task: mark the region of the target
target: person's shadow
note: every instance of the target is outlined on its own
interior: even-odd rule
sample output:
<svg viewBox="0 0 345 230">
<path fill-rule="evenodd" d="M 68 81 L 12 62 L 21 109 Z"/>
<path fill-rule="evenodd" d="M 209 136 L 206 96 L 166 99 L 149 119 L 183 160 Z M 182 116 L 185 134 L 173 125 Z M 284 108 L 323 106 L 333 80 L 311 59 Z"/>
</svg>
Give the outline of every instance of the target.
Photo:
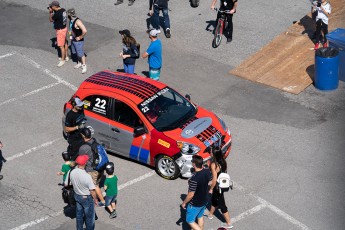
<svg viewBox="0 0 345 230">
<path fill-rule="evenodd" d="M 70 218 L 72 219 L 76 218 L 76 206 L 73 206 L 67 205 L 63 208 L 63 212 L 65 216 Z"/>
<path fill-rule="evenodd" d="M 187 224 L 185 220 L 186 220 L 186 209 L 183 209 L 180 205 L 180 217 L 176 222 L 177 225 L 180 226 L 181 226 L 182 223 L 182 229 L 185 230 L 189 230 L 191 229 L 189 225 Z M 185 194 L 181 194 L 180 199 L 181 197 L 181 201 L 184 201 L 187 195 Z"/>
<path fill-rule="evenodd" d="M 210 21 L 206 21 L 207 25 L 205 29 L 207 31 L 212 32 L 213 35 L 216 27 L 216 20 L 208 20 Z M 212 27 L 212 29 L 209 28 Z"/>
<path fill-rule="evenodd" d="M 141 73 L 145 76 L 149 78 L 149 71 L 142 71 Z"/>
</svg>

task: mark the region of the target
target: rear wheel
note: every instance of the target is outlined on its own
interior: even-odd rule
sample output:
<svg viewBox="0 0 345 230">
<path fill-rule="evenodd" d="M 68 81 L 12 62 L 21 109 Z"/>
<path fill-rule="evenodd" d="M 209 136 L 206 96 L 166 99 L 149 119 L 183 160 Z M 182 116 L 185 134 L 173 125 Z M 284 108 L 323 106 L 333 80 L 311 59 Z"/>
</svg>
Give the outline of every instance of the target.
<svg viewBox="0 0 345 230">
<path fill-rule="evenodd" d="M 217 26 L 215 30 L 214 37 L 212 44 L 213 48 L 217 48 L 220 45 L 222 38 L 221 28 L 222 24 L 221 22 L 218 22 Z"/>
<path fill-rule="evenodd" d="M 161 155 L 156 159 L 155 166 L 157 174 L 164 178 L 169 180 L 173 180 L 177 178 L 180 174 L 180 170 L 179 167 L 173 158 L 170 157 L 165 155 Z"/>
</svg>

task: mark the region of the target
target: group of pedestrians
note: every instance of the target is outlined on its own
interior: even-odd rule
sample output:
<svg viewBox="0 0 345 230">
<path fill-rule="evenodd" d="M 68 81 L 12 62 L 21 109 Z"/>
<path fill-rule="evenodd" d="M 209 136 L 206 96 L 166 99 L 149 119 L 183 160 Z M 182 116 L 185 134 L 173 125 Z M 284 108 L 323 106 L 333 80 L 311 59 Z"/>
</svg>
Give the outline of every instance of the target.
<svg viewBox="0 0 345 230">
<path fill-rule="evenodd" d="M 118 179 L 114 172 L 114 164 L 111 162 L 107 163 L 103 169 L 97 170 L 95 166 L 96 158 L 94 146 L 98 144 L 95 138 L 92 137 L 92 131 L 83 124 L 85 117 L 83 109 L 84 103 L 77 97 L 72 100 L 73 108 L 67 113 L 66 117 L 64 130 L 66 134 L 68 145 L 67 151 L 62 153 L 62 156 L 65 161 L 61 168 L 61 171 L 56 174 L 63 175 L 63 185 L 67 188 L 72 187 L 73 195 L 75 202 L 76 218 L 77 230 L 82 230 L 85 222 L 86 230 L 93 230 L 95 227 L 95 221 L 97 218 L 95 207 L 107 207 L 109 214 L 109 218 L 117 218 L 116 205 L 118 190 L 117 185 Z M 104 181 L 103 189 L 105 190 L 105 196 L 101 189 L 101 181 L 105 178 L 104 170 L 108 176 Z"/>
<path fill-rule="evenodd" d="M 70 9 L 67 11 L 61 7 L 59 1 L 52 1 L 48 8 L 49 12 L 49 21 L 52 22 L 56 33 L 56 44 L 59 48 L 61 57 L 59 57 L 59 61 L 56 67 L 61 67 L 70 59 L 68 55 L 68 38 L 71 43 L 71 50 L 72 55 L 71 59 L 77 63 L 74 67 L 76 69 L 82 68 L 81 74 L 87 73 L 86 56 L 84 50 L 84 38 L 87 32 L 86 28 L 81 20 L 77 17 L 74 8 Z M 69 21 L 69 27 L 67 24 Z M 69 35 L 67 40 L 67 34 Z"/>
<path fill-rule="evenodd" d="M 216 209 L 220 209 L 224 217 L 225 221 L 220 227 L 227 229 L 232 229 L 233 227 L 227 207 L 225 203 L 224 194 L 217 186 L 217 179 L 221 172 L 227 172 L 227 165 L 226 161 L 223 157 L 222 150 L 218 147 L 211 150 L 212 162 L 209 168 L 203 168 L 203 158 L 195 154 L 192 158 L 192 165 L 195 171 L 192 177 L 188 181 L 189 186 L 187 195 L 180 207 L 186 210 L 186 221 L 193 230 L 202 230 L 204 226 L 204 221 L 203 217 L 206 216 L 211 220 L 213 219 Z M 210 202 L 211 207 L 208 213 L 205 213 L 206 207 Z"/>
</svg>

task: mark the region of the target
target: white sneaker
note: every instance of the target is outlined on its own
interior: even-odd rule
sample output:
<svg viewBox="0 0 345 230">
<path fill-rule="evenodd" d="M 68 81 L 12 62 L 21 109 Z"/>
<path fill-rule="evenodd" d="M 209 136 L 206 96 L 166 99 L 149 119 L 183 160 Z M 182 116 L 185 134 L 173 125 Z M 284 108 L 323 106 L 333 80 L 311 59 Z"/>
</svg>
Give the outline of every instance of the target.
<svg viewBox="0 0 345 230">
<path fill-rule="evenodd" d="M 229 225 L 225 223 L 222 223 L 221 227 L 224 228 L 228 229 L 232 229 L 233 227 L 233 225 L 231 224 Z"/>
<path fill-rule="evenodd" d="M 162 30 L 158 29 L 155 31 L 159 34 L 162 32 L 160 31 Z"/>
<path fill-rule="evenodd" d="M 82 73 L 81 71 L 82 74 L 86 73 L 87 69 L 87 67 L 84 63 L 84 65 L 82 65 Z"/>
<path fill-rule="evenodd" d="M 62 57 L 57 58 L 59 59 L 59 61 L 63 60 L 60 58 Z"/>
<path fill-rule="evenodd" d="M 69 57 L 67 56 L 66 55 L 65 61 L 68 62 L 69 61 Z"/>
<path fill-rule="evenodd" d="M 59 61 L 58 65 L 56 66 L 59 67 L 60 67 L 64 65 L 65 63 L 65 61 Z"/>
<path fill-rule="evenodd" d="M 74 67 L 74 69 L 77 69 L 81 67 L 82 65 L 79 61 L 78 64 L 77 63 Z"/>
</svg>

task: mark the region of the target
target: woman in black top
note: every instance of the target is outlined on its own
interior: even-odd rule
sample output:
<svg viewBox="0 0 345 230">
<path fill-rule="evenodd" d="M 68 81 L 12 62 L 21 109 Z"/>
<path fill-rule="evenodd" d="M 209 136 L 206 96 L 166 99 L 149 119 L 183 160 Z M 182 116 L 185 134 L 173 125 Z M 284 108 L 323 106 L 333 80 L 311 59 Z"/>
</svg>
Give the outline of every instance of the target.
<svg viewBox="0 0 345 230">
<path fill-rule="evenodd" d="M 136 59 L 139 58 L 139 49 L 138 51 L 139 44 L 137 44 L 136 40 L 130 35 L 130 31 L 128 30 L 123 30 L 118 32 L 122 35 L 123 50 L 120 54 L 120 57 L 124 58 L 123 59 L 124 69 L 125 73 L 127 73 L 134 74 L 135 64 Z"/>
<path fill-rule="evenodd" d="M 213 179 L 212 182 L 210 189 L 210 193 L 212 194 L 211 204 L 211 208 L 208 214 L 204 214 L 210 219 L 213 219 L 213 215 L 216 209 L 216 208 L 220 209 L 223 215 L 226 222 L 227 223 L 221 227 L 223 227 L 231 229 L 233 227 L 231 223 L 230 215 L 226 206 L 223 192 L 220 192 L 216 185 L 218 176 L 223 172 L 227 172 L 227 163 L 223 156 L 222 150 L 218 147 L 210 151 L 212 152 L 211 153 L 212 157 L 212 162 L 210 166 L 212 174 Z"/>
</svg>

